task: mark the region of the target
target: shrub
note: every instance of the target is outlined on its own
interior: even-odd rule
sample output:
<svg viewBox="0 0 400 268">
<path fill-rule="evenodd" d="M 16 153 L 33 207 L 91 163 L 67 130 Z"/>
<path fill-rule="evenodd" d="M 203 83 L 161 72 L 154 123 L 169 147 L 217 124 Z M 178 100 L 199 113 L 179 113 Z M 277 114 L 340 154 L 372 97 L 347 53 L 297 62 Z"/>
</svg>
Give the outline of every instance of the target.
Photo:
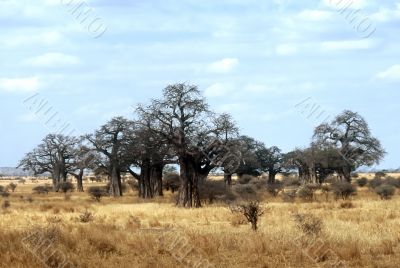
<svg viewBox="0 0 400 268">
<path fill-rule="evenodd" d="M 292 203 L 295 202 L 296 194 L 296 190 L 290 190 L 288 191 L 284 191 L 283 194 L 283 201 L 288 203 Z"/>
<path fill-rule="evenodd" d="M 6 187 L 9 189 L 13 192 L 15 192 L 16 188 L 17 188 L 17 184 L 13 183 L 11 183 Z"/>
<path fill-rule="evenodd" d="M 235 192 L 243 199 L 253 199 L 257 198 L 255 189 L 254 188 L 252 185 L 235 185 L 233 188 L 234 192 Z"/>
<path fill-rule="evenodd" d="M 388 184 L 384 184 L 375 188 L 375 192 L 382 198 L 380 199 L 387 200 L 393 198 L 391 197 L 395 194 L 396 188 L 393 186 Z"/>
<path fill-rule="evenodd" d="M 268 183 L 267 186 L 267 192 L 274 197 L 277 197 L 280 192 L 283 191 L 284 187 L 283 183 L 279 181 L 275 181 L 274 183 Z"/>
<path fill-rule="evenodd" d="M 172 190 L 170 191 L 173 193 L 178 190 L 181 184 L 180 178 L 179 174 L 175 173 L 166 173 L 163 178 L 163 185 L 166 191 Z"/>
<path fill-rule="evenodd" d="M 95 186 L 93 186 L 88 188 L 88 193 L 92 198 L 98 202 L 100 202 L 101 198 L 105 196 L 107 196 L 107 191 L 105 187 Z"/>
<path fill-rule="evenodd" d="M 379 186 L 383 184 L 383 180 L 381 179 L 382 178 L 377 177 L 373 178 L 372 180 L 370 180 L 368 184 L 370 188 L 374 189 Z"/>
<path fill-rule="evenodd" d="M 359 174 L 357 173 L 352 173 L 351 176 L 354 180 L 355 179 L 359 178 Z"/>
<path fill-rule="evenodd" d="M 308 184 L 303 186 L 297 191 L 297 196 L 303 200 L 306 201 L 313 201 L 315 196 L 315 191 L 320 188 L 318 187 L 320 186 L 312 184 Z"/>
<path fill-rule="evenodd" d="M 341 198 L 344 200 L 346 200 L 352 196 L 353 195 L 355 195 L 357 190 L 356 189 L 351 183 L 343 181 L 339 182 L 337 182 L 333 184 L 332 185 L 332 190 L 335 195 L 336 199 Z"/>
<path fill-rule="evenodd" d="M 322 192 L 325 196 L 326 201 L 328 201 L 329 197 L 329 193 L 332 191 L 332 187 L 330 185 L 326 184 L 322 185 L 321 188 Z"/>
<path fill-rule="evenodd" d="M 384 172 L 376 172 L 375 175 L 376 178 L 382 178 L 386 177 L 386 173 Z"/>
<path fill-rule="evenodd" d="M 340 208 L 347 209 L 355 208 L 354 207 L 354 206 L 352 202 L 347 201 L 345 202 L 344 202 L 340 204 Z"/>
<path fill-rule="evenodd" d="M 293 186 L 297 187 L 301 186 L 301 183 L 299 179 L 298 178 L 286 177 L 283 181 L 284 186 L 289 187 Z"/>
<path fill-rule="evenodd" d="M 400 188 L 400 179 L 398 178 L 391 177 L 387 177 L 384 182 L 386 184 L 393 186 L 397 188 Z"/>
<path fill-rule="evenodd" d="M 365 187 L 368 183 L 368 179 L 366 177 L 362 177 L 362 178 L 357 179 L 357 181 L 356 181 L 358 186 L 361 187 Z"/>
<path fill-rule="evenodd" d="M 323 224 L 321 219 L 320 219 L 313 215 L 309 214 L 295 214 L 294 216 L 294 220 L 296 224 L 296 227 L 300 230 L 306 235 L 313 236 L 317 236 L 321 233 Z"/>
<path fill-rule="evenodd" d="M 244 185 L 249 184 L 254 178 L 253 176 L 245 174 L 245 175 L 240 176 L 238 179 L 238 183 Z"/>
<path fill-rule="evenodd" d="M 126 184 L 130 187 L 128 188 L 131 188 L 132 191 L 136 191 L 139 190 L 139 186 L 137 181 L 135 180 L 129 179 L 131 180 L 127 180 Z"/>
<path fill-rule="evenodd" d="M 94 220 L 94 216 L 93 213 L 87 210 L 86 210 L 80 214 L 78 220 L 82 223 L 86 223 L 90 222 Z"/>
<path fill-rule="evenodd" d="M 32 189 L 33 192 L 37 194 L 48 194 L 49 192 L 49 190 L 50 192 L 52 188 L 50 186 L 46 185 L 42 186 L 37 186 Z"/>
<path fill-rule="evenodd" d="M 5 200 L 2 205 L 3 210 L 4 209 L 8 209 L 11 205 L 10 201 L 6 200 Z"/>
<path fill-rule="evenodd" d="M 231 187 L 227 187 L 224 181 L 220 180 L 216 181 L 208 180 L 199 185 L 200 197 L 202 200 L 206 200 L 211 204 L 215 201 L 222 201 L 227 203 L 228 202 L 235 200 L 235 196 L 233 195 Z"/>
<path fill-rule="evenodd" d="M 258 227 L 258 225 L 257 227 L 259 217 L 261 217 L 264 213 L 264 212 L 257 201 L 253 201 L 248 203 L 234 206 L 231 206 L 230 209 L 232 213 L 239 213 L 243 215 L 252 226 L 253 231 L 257 231 Z"/>
<path fill-rule="evenodd" d="M 58 184 L 58 189 L 65 194 L 68 192 L 73 192 L 75 190 L 75 186 L 70 182 L 66 181 L 68 182 L 62 182 Z"/>
</svg>

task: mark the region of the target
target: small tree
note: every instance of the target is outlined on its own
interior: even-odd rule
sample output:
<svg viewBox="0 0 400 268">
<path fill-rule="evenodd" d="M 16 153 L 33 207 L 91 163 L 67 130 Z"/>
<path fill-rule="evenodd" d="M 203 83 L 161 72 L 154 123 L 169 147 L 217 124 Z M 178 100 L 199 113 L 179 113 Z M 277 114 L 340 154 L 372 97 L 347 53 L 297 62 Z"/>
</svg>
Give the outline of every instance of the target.
<svg viewBox="0 0 400 268">
<path fill-rule="evenodd" d="M 243 215 L 252 226 L 252 231 L 257 231 L 258 227 L 258 225 L 257 227 L 259 217 L 260 217 L 264 214 L 264 210 L 260 207 L 259 202 L 255 201 L 251 201 L 250 203 L 233 206 L 230 207 L 231 212 L 234 213 L 239 213 Z"/>
<path fill-rule="evenodd" d="M 375 193 L 379 195 L 380 196 L 382 200 L 388 200 L 392 198 L 392 197 L 395 193 L 396 189 L 394 186 L 388 184 L 384 184 L 382 185 L 381 185 L 376 188 L 375 189 Z"/>
</svg>

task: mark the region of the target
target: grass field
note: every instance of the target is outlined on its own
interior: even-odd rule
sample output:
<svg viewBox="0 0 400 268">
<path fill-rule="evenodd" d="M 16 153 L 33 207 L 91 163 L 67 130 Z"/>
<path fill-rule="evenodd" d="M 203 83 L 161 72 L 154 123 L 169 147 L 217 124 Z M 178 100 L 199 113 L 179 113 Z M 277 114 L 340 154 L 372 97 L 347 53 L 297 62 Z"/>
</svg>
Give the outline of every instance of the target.
<svg viewBox="0 0 400 268">
<path fill-rule="evenodd" d="M 358 194 L 349 201 L 336 201 L 331 197 L 327 200 L 322 194 L 313 202 L 284 203 L 280 197 L 276 198 L 265 196 L 261 204 L 265 211 L 259 222 L 259 230 L 255 233 L 240 215 L 232 213 L 227 205 L 222 203 L 206 204 L 200 209 L 181 209 L 174 206 L 174 196 L 168 192 L 165 197 L 149 201 L 140 200 L 134 192 L 129 192 L 121 199 L 103 198 L 99 203 L 92 200 L 87 193 L 73 193 L 66 199 L 63 194 L 34 195 L 30 189 L 39 184 L 28 181 L 25 185 L 19 184 L 15 192 L 7 198 L 2 198 L 1 203 L 9 201 L 11 207 L 1 209 L 0 224 L 0 250 L 1 258 L 0 267 L 65 267 L 261 267 L 400 267 L 400 197 L 398 191 L 392 200 L 383 200 L 366 188 L 358 188 Z M 310 214 L 322 221 L 322 232 L 314 236 L 303 234 L 297 227 L 293 216 L 299 213 Z M 8 181 L 1 181 L 0 185 L 6 185 Z"/>
</svg>

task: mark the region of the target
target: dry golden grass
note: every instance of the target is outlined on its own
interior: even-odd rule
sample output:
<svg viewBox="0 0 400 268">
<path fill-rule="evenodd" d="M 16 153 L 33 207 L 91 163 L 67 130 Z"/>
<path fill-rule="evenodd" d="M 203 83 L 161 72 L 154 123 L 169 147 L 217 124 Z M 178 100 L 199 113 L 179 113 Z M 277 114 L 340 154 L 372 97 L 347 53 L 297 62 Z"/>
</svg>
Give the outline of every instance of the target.
<svg viewBox="0 0 400 268">
<path fill-rule="evenodd" d="M 206 267 L 208 261 L 211 267 L 331 267 L 330 263 L 337 258 L 344 262 L 347 267 L 400 267 L 400 201 L 399 192 L 392 200 L 384 201 L 366 188 L 359 190 L 359 194 L 351 200 L 351 205 L 330 198 L 327 202 L 324 196 L 318 196 L 318 202 L 308 203 L 283 203 L 281 198 L 266 197 L 261 204 L 267 210 L 260 220 L 258 232 L 253 232 L 249 224 L 245 223 L 239 215 L 232 214 L 227 205 L 220 203 L 209 205 L 205 204 L 202 209 L 178 209 L 173 204 L 173 196 L 168 192 L 166 197 L 148 201 L 139 200 L 135 193 L 131 192 L 120 199 L 105 198 L 99 203 L 95 202 L 85 193 L 73 193 L 70 200 L 64 200 L 63 194 L 33 195 L 30 190 L 38 184 L 29 182 L 24 185 L 18 185 L 17 191 L 8 198 L 11 204 L 10 208 L 0 210 L 0 267 L 45 267 L 42 261 L 52 255 L 47 262 L 49 267 L 56 267 L 63 262 L 63 254 L 76 267 Z M 322 233 L 314 240 L 302 234 L 297 228 L 293 216 L 297 213 L 311 214 L 323 221 Z M 37 233 L 51 241 L 51 250 L 45 252 L 36 249 L 34 242 L 26 243 L 28 236 Z M 93 213 L 92 221 L 85 223 L 80 221 L 80 215 L 86 211 Z M 311 258 L 317 250 L 317 262 Z M 26 200 L 29 196 L 33 197 L 33 203 Z M 8 182 L 0 182 L 2 186 Z M 5 200 L 0 198 L 1 204 Z"/>
</svg>

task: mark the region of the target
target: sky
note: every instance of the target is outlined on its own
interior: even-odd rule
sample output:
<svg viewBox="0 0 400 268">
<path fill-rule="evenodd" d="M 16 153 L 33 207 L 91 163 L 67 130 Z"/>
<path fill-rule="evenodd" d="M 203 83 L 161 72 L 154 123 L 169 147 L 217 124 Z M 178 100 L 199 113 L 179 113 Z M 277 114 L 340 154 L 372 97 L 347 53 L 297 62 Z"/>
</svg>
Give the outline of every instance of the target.
<svg viewBox="0 0 400 268">
<path fill-rule="evenodd" d="M 86 1 L 80 0 L 0 0 L 0 167 L 13 167 L 49 133 L 70 130 L 74 134 L 90 133 L 114 116 L 122 115 L 132 119 L 135 106 L 161 96 L 162 91 L 168 84 L 183 82 L 198 85 L 214 111 L 231 113 L 243 134 L 251 136 L 270 146 L 276 145 L 286 152 L 298 147 L 305 147 L 310 143 L 314 127 L 347 109 L 357 112 L 367 120 L 374 136 L 380 139 L 388 154 L 377 168 L 400 168 L 399 122 L 400 46 L 400 1 L 326 0 L 262 0 L 109 0 Z"/>
</svg>

